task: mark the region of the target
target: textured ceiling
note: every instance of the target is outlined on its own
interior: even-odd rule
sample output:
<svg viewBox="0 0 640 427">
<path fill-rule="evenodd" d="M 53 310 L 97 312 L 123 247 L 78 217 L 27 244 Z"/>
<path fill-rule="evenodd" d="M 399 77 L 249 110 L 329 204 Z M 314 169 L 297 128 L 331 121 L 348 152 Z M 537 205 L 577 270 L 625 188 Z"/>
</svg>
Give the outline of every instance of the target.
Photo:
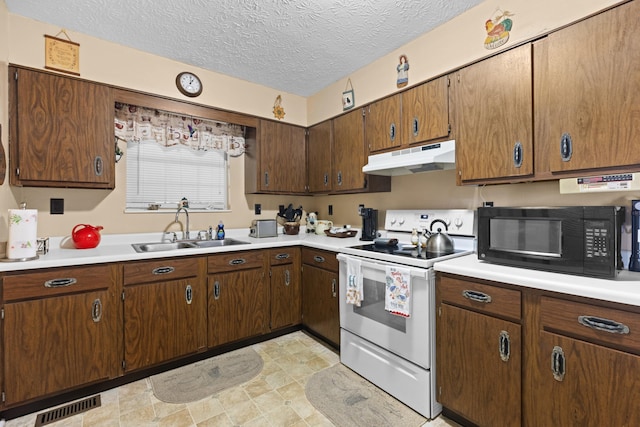
<svg viewBox="0 0 640 427">
<path fill-rule="evenodd" d="M 302 96 L 309 96 L 469 9 L 483 0 L 148 0 L 5 0 L 8 10 L 12 13 L 55 25 L 68 30 L 82 33 L 185 63 Z"/>
</svg>

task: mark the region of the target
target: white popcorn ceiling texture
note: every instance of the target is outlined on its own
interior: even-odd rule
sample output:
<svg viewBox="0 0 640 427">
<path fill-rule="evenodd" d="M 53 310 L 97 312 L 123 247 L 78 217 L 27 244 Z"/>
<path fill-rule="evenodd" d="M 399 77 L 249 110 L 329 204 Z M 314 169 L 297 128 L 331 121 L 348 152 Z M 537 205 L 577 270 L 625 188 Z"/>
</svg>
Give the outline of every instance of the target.
<svg viewBox="0 0 640 427">
<path fill-rule="evenodd" d="M 9 12 L 58 26 L 67 30 L 72 40 L 74 31 L 192 65 L 305 97 L 313 94 L 469 9 L 483 0 L 147 0 L 5 0 Z"/>
</svg>

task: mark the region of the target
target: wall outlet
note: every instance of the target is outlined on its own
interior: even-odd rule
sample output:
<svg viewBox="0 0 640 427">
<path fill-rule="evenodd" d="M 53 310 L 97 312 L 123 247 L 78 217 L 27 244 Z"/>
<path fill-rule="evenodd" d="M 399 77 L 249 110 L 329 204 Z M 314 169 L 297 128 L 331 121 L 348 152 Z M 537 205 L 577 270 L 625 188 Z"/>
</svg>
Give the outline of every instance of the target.
<svg viewBox="0 0 640 427">
<path fill-rule="evenodd" d="M 494 205 L 495 204 L 491 201 L 487 202 L 483 202 L 483 207 L 493 207 Z"/>
<path fill-rule="evenodd" d="M 333 215 L 333 207 L 332 205 L 328 205 L 328 215 Z"/>
<path fill-rule="evenodd" d="M 365 207 L 365 205 L 363 204 L 359 204 L 358 209 L 358 215 L 362 215 L 362 212 Z"/>
<path fill-rule="evenodd" d="M 64 199 L 57 199 L 51 198 L 50 201 L 50 214 L 54 215 L 57 214 L 64 214 Z"/>
<path fill-rule="evenodd" d="M 254 204 L 254 212 L 256 215 L 260 215 L 261 213 L 261 204 Z"/>
</svg>

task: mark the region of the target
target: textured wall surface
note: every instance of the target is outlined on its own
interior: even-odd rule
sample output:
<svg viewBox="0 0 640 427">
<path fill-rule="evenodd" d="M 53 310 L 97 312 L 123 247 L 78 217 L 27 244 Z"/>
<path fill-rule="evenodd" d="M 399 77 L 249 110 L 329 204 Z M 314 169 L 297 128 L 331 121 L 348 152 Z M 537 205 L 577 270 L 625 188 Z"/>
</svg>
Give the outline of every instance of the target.
<svg viewBox="0 0 640 427">
<path fill-rule="evenodd" d="M 8 12 L 59 26 L 69 31 L 72 39 L 75 31 L 203 68 L 302 96 L 309 96 L 481 2 L 482 0 L 251 0 L 243 1 L 225 0 L 6 0 Z"/>
</svg>

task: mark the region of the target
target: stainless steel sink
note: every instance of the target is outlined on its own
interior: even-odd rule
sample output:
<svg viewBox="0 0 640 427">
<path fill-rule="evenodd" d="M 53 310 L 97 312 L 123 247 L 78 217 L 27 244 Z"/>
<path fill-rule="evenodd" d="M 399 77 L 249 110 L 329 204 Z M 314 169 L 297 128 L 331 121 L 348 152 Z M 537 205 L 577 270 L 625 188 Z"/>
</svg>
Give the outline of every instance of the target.
<svg viewBox="0 0 640 427">
<path fill-rule="evenodd" d="M 198 248 L 206 248 L 245 244 L 249 243 L 229 238 L 222 240 L 193 240 L 173 242 L 162 242 L 140 243 L 132 244 L 132 246 L 136 252 L 142 253 L 167 251 L 179 249 Z"/>
</svg>

